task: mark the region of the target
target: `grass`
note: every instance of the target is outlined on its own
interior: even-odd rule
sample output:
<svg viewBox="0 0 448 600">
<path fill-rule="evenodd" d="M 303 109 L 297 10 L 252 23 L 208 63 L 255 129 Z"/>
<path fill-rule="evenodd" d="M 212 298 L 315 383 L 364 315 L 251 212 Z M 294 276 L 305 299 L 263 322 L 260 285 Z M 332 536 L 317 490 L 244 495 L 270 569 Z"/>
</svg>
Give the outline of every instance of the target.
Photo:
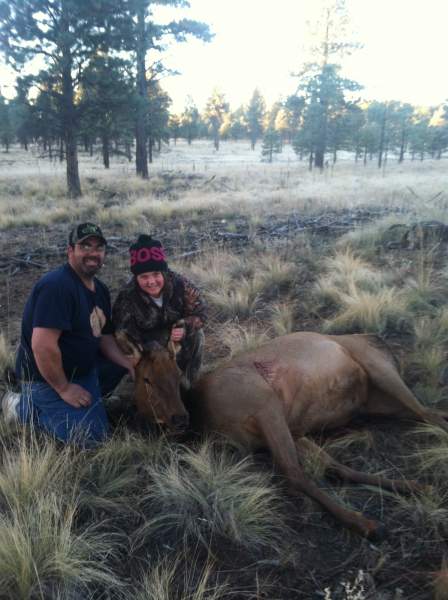
<svg viewBox="0 0 448 600">
<path fill-rule="evenodd" d="M 269 340 L 269 336 L 267 331 L 262 329 L 259 325 L 253 323 L 246 326 L 242 326 L 234 322 L 228 322 L 221 328 L 219 337 L 220 343 L 227 349 L 227 358 L 231 358 L 247 351 L 253 350 Z"/>
<path fill-rule="evenodd" d="M 52 441 L 42 444 L 32 433 L 31 437 L 23 435 L 18 440 L 14 449 L 3 448 L 1 460 L 0 483 L 0 506 L 5 510 L 17 510 L 24 506 L 31 506 L 36 495 L 42 495 L 46 493 L 67 492 L 69 484 L 67 474 L 71 458 L 71 452 L 69 448 L 57 449 Z M 77 481 L 70 480 L 70 489 L 76 489 Z"/>
<path fill-rule="evenodd" d="M 296 305 L 294 301 L 287 301 L 283 302 L 279 301 L 271 304 L 269 308 L 269 318 L 273 332 L 277 336 L 285 335 L 291 333 L 295 330 L 295 321 Z"/>
<path fill-rule="evenodd" d="M 434 488 L 404 499 L 360 486 L 326 487 L 340 502 L 384 521 L 390 536 L 372 546 L 341 529 L 330 517 L 323 516 L 313 501 L 300 495 L 289 503 L 271 477 L 271 460 L 262 454 L 243 460 L 236 449 L 195 441 L 188 447 L 122 429 L 99 449 L 83 452 L 63 448 L 12 425 L 0 424 L 0 598 L 128 598 L 187 599 L 311 597 L 326 587 L 331 598 L 356 598 L 356 575 L 364 568 L 367 583 L 377 578 L 376 565 L 384 558 L 377 597 L 392 597 L 400 586 L 404 596 L 422 600 L 428 596 L 408 575 L 420 564 L 441 565 L 447 529 L 447 434 L 415 430 L 402 442 L 388 425 L 369 423 L 363 431 L 345 430 L 323 444 L 323 448 L 342 462 L 374 472 L 400 472 L 405 477 L 420 472 L 420 479 Z M 176 268 L 201 286 L 210 304 L 210 319 L 206 332 L 208 355 L 221 360 L 268 342 L 271 336 L 289 333 L 300 325 L 312 330 L 381 332 L 392 337 L 407 367 L 414 392 L 428 405 L 446 400 L 446 386 L 440 383 L 448 346 L 447 269 L 440 247 L 405 251 L 394 246 L 403 231 L 391 225 L 435 218 L 446 219 L 443 206 L 431 206 L 424 201 L 447 187 L 448 177 L 443 161 L 397 165 L 390 161 L 381 177 L 371 163 L 365 168 L 342 158 L 331 170 L 309 173 L 286 146 L 277 163 L 266 165 L 242 143 L 224 143 L 217 154 L 200 140 L 188 148 L 181 142 L 163 150 L 146 182 L 135 177 L 132 164 L 114 158 L 109 174 L 82 152 L 80 158 L 84 197 L 73 204 L 64 197 L 64 168 L 25 155 L 4 172 L 0 181 L 0 245 L 2 256 L 16 255 L 24 242 L 54 252 L 75 220 L 94 220 L 122 242 L 110 253 L 104 275 L 114 291 L 128 275 L 125 242 L 139 231 L 157 232 L 175 256 L 194 250 Z M 0 271 L 1 282 L 8 284 L 8 314 L 1 324 L 8 336 L 0 336 L 0 366 L 12 363 L 11 346 L 16 343 L 22 300 L 38 273 L 30 268 L 9 279 L 7 271 Z M 353 220 L 353 231 L 338 240 L 339 229 L 322 236 L 315 228 L 323 221 Z M 319 479 L 323 474 L 317 455 L 304 458 L 306 470 Z M 248 239 L 222 239 L 218 233 L 244 233 Z M 259 588 L 259 574 L 273 582 L 268 591 Z M 384 443 L 378 443 L 374 427 L 384 432 Z M 5 306 L 5 286 L 0 288 L 0 306 Z M 405 462 L 405 447 L 416 453 Z"/>
<path fill-rule="evenodd" d="M 91 530 L 76 533 L 74 524 L 77 510 L 76 501 L 67 506 L 56 493 L 36 494 L 33 503 L 21 507 L 17 507 L 8 515 L 0 515 L 0 587 L 3 599 L 26 600 L 30 598 L 45 598 L 54 597 L 55 592 L 62 592 L 68 595 L 75 593 L 89 597 L 95 586 L 109 586 L 119 590 L 123 584 L 102 559 L 113 553 L 116 546 L 110 536 L 100 535 Z"/>
<path fill-rule="evenodd" d="M 148 538 L 156 538 L 164 531 L 173 531 L 180 539 L 195 540 L 206 548 L 216 547 L 216 543 L 224 539 L 235 546 L 249 550 L 256 555 L 263 549 L 275 554 L 285 551 L 283 542 L 288 531 L 285 516 L 282 512 L 279 492 L 270 481 L 269 475 L 253 470 L 249 459 L 239 459 L 209 441 L 205 441 L 199 447 L 192 450 L 181 448 L 167 455 L 166 460 L 147 466 L 150 482 L 143 494 L 143 502 L 146 506 L 147 521 L 135 536 L 136 546 L 144 544 Z"/>
<path fill-rule="evenodd" d="M 4 373 L 6 369 L 13 368 L 14 362 L 14 355 L 12 350 L 10 346 L 4 333 L 0 332 L 0 373 Z"/>
<path fill-rule="evenodd" d="M 261 299 L 259 289 L 255 286 L 253 281 L 243 278 L 228 288 L 209 292 L 206 297 L 212 308 L 216 313 L 217 317 L 221 320 L 236 319 L 246 319 L 255 315 Z"/>
<path fill-rule="evenodd" d="M 353 287 L 349 293 L 339 293 L 340 309 L 332 318 L 326 320 L 323 327 L 324 331 L 330 333 L 350 333 L 361 332 L 382 334 L 386 332 L 403 330 L 408 327 L 409 317 L 407 306 L 398 290 L 391 288 L 385 288 L 376 293 L 369 292 Z"/>
<path fill-rule="evenodd" d="M 149 569 L 144 575 L 138 590 L 134 596 L 135 600 L 171 600 L 175 598 L 182 600 L 220 600 L 228 597 L 229 587 L 226 583 L 215 583 L 215 567 L 212 561 L 207 562 L 199 568 L 195 563 L 195 559 L 191 555 L 191 551 L 186 551 L 174 559 L 165 559 Z M 195 578 L 197 571 L 199 571 L 198 579 Z"/>
</svg>

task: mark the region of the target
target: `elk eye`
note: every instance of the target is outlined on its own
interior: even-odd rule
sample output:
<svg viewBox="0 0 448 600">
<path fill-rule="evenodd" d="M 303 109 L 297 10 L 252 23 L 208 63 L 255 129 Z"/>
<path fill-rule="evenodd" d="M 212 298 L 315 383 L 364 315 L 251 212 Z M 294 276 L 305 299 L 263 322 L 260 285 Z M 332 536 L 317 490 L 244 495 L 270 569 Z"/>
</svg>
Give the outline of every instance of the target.
<svg viewBox="0 0 448 600">
<path fill-rule="evenodd" d="M 144 381 L 145 383 L 149 385 L 150 385 L 150 380 L 146 377 L 145 376 Z"/>
</svg>

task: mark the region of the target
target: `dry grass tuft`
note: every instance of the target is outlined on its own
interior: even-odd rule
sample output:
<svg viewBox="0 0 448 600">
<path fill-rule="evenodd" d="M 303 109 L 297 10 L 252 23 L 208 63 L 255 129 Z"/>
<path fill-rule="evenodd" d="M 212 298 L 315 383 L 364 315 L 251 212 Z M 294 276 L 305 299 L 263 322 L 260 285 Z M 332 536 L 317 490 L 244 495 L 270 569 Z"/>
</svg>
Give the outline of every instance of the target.
<svg viewBox="0 0 448 600">
<path fill-rule="evenodd" d="M 0 586 L 2 597 L 8 600 L 25 600 L 31 598 L 51 598 L 61 593 L 67 597 L 78 596 L 91 597 L 92 586 L 106 585 L 119 590 L 122 585 L 120 578 L 113 573 L 101 559 L 109 555 L 118 547 L 111 537 L 97 534 L 92 530 L 75 533 L 75 517 L 77 510 L 76 502 L 67 505 L 60 497 L 59 493 L 52 492 L 43 494 L 36 494 L 33 502 L 20 507 L 15 507 L 8 515 L 0 515 Z"/>
<path fill-rule="evenodd" d="M 419 470 L 423 476 L 430 476 L 441 483 L 439 484 L 446 489 L 446 482 L 448 475 L 448 432 L 437 426 L 428 424 L 422 424 L 412 429 L 411 434 L 413 438 L 417 436 L 423 440 L 418 445 L 417 449 L 410 457 L 414 464 L 418 465 Z"/>
<path fill-rule="evenodd" d="M 14 364 L 14 354 L 10 346 L 4 333 L 0 332 L 0 375 L 4 373 L 8 368 L 13 368 Z"/>
<path fill-rule="evenodd" d="M 274 253 L 268 254 L 264 253 L 260 259 L 256 262 L 256 272 L 254 276 L 255 285 L 261 293 L 269 297 L 277 294 L 283 289 L 292 285 L 297 274 L 297 265 L 286 260 Z"/>
<path fill-rule="evenodd" d="M 388 289 L 384 288 L 375 293 L 362 291 L 356 287 L 352 287 L 349 294 L 339 293 L 340 310 L 336 315 L 324 323 L 324 331 L 335 333 L 367 332 L 380 334 L 390 330 L 399 331 L 409 326 L 409 315 L 407 311 L 407 305 L 399 291 L 395 289 Z"/>
<path fill-rule="evenodd" d="M 223 320 L 234 319 L 245 319 L 255 316 L 256 312 L 261 300 L 259 292 L 253 281 L 243 278 L 237 283 L 235 283 L 229 288 L 217 290 L 207 293 L 206 297 L 212 308 L 216 311 L 217 317 Z"/>
<path fill-rule="evenodd" d="M 378 271 L 356 255 L 349 248 L 344 251 L 325 261 L 326 274 L 320 277 L 315 287 L 315 295 L 322 308 L 326 306 L 336 313 L 324 323 L 324 330 L 328 332 L 340 333 L 351 332 L 361 332 L 384 333 L 387 329 L 399 330 L 408 325 L 409 315 L 406 302 L 401 291 L 390 285 L 391 276 Z"/>
<path fill-rule="evenodd" d="M 172 531 L 181 539 L 194 540 L 207 549 L 224 539 L 256 554 L 263 549 L 276 553 L 282 552 L 288 529 L 283 511 L 279 491 L 271 484 L 269 475 L 253 471 L 250 459 L 237 459 L 223 448 L 208 440 L 194 450 L 177 448 L 167 455 L 165 460 L 146 466 L 150 481 L 143 495 L 143 504 L 146 508 L 147 522 L 135 535 L 136 545 L 145 544 L 146 539 L 156 538 L 161 531 Z"/>
<path fill-rule="evenodd" d="M 79 503 L 81 508 L 95 517 L 104 518 L 107 514 L 121 517 L 131 519 L 137 508 L 135 500 L 141 485 L 140 471 L 142 464 L 158 460 L 165 450 L 166 442 L 162 437 L 157 439 L 139 437 L 126 432 L 123 436 L 113 436 L 92 455 L 83 456 L 78 467 L 81 491 Z"/>
<path fill-rule="evenodd" d="M 71 467 L 72 453 L 69 447 L 63 449 L 57 448 L 55 444 L 51 439 L 47 439 L 43 442 L 38 440 L 32 432 L 27 437 L 24 433 L 15 439 L 15 446 L 9 449 L 3 444 L 0 471 L 0 508 L 13 511 L 32 505 L 36 496 L 54 493 L 64 494 L 77 489 L 78 482 L 69 474 Z"/>
<path fill-rule="evenodd" d="M 278 336 L 285 335 L 295 331 L 295 322 L 296 304 L 292 301 L 287 301 L 285 302 L 280 302 L 272 303 L 269 308 L 270 315 L 269 318 L 273 331 Z"/>
<path fill-rule="evenodd" d="M 222 328 L 220 332 L 220 341 L 228 350 L 228 354 L 227 358 L 231 358 L 247 351 L 253 350 L 265 343 L 270 339 L 267 331 L 260 330 L 260 327 L 254 324 L 250 324 L 247 326 L 241 326 L 234 322 L 227 322 Z"/>
<path fill-rule="evenodd" d="M 445 558 L 442 562 L 441 569 L 436 573 L 433 581 L 433 585 L 434 593 L 433 600 L 448 600 L 448 566 Z"/>
<path fill-rule="evenodd" d="M 138 591 L 133 597 L 137 600 L 171 600 L 175 598 L 179 600 L 220 600 L 228 597 L 229 587 L 226 583 L 216 583 L 212 581 L 215 577 L 215 565 L 210 561 L 206 562 L 200 569 L 198 576 L 196 560 L 191 555 L 191 551 L 186 552 L 173 560 L 164 559 L 149 570 L 144 576 Z"/>
</svg>

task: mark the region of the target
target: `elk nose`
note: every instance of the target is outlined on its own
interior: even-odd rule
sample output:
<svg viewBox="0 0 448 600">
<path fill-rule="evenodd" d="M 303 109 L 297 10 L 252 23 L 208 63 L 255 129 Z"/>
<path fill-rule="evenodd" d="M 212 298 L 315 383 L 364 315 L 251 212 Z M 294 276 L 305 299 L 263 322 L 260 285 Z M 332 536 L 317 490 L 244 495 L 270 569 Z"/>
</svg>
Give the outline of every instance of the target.
<svg viewBox="0 0 448 600">
<path fill-rule="evenodd" d="M 187 415 L 174 415 L 172 418 L 172 426 L 177 430 L 183 430 L 187 429 L 189 422 L 189 416 Z"/>
</svg>

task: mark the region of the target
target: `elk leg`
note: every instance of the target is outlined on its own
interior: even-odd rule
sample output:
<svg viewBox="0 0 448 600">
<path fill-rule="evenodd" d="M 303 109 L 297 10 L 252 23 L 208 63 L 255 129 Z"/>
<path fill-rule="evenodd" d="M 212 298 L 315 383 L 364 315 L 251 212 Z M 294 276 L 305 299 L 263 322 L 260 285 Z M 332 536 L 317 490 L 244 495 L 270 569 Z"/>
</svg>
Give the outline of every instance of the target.
<svg viewBox="0 0 448 600">
<path fill-rule="evenodd" d="M 255 417 L 256 422 L 272 454 L 274 461 L 286 477 L 288 483 L 293 492 L 301 491 L 316 501 L 344 525 L 361 535 L 367 537 L 375 536 L 381 527 L 379 523 L 368 519 L 358 512 L 348 510 L 340 505 L 320 489 L 314 483 L 307 479 L 299 463 L 293 438 L 283 415 L 280 411 L 268 410 L 266 408 Z"/>
<path fill-rule="evenodd" d="M 369 341 L 370 337 L 361 335 L 330 336 L 348 350 L 354 360 L 363 367 L 369 377 L 371 384 L 367 409 L 367 413 L 372 415 L 383 414 L 400 417 L 408 417 L 434 425 L 448 431 L 448 425 L 445 421 L 448 416 L 446 412 L 427 408 L 422 405 L 403 381 L 388 352 L 377 347 Z M 390 406 L 385 406 L 387 401 Z"/>
<path fill-rule="evenodd" d="M 374 475 L 357 471 L 338 462 L 321 447 L 310 439 L 304 437 L 295 441 L 296 448 L 299 454 L 304 453 L 310 453 L 318 456 L 319 460 L 326 470 L 335 474 L 344 481 L 376 486 L 385 489 L 401 493 L 408 493 L 411 491 L 418 491 L 422 489 L 421 485 L 414 481 L 391 480 L 382 476 Z"/>
<path fill-rule="evenodd" d="M 394 387 L 394 394 L 389 389 L 385 390 L 377 388 L 372 388 L 369 392 L 368 402 L 362 411 L 369 415 L 376 416 L 387 416 L 399 418 L 409 418 L 440 427 L 444 430 L 448 432 L 448 411 L 427 408 L 421 404 L 401 380 Z"/>
</svg>

